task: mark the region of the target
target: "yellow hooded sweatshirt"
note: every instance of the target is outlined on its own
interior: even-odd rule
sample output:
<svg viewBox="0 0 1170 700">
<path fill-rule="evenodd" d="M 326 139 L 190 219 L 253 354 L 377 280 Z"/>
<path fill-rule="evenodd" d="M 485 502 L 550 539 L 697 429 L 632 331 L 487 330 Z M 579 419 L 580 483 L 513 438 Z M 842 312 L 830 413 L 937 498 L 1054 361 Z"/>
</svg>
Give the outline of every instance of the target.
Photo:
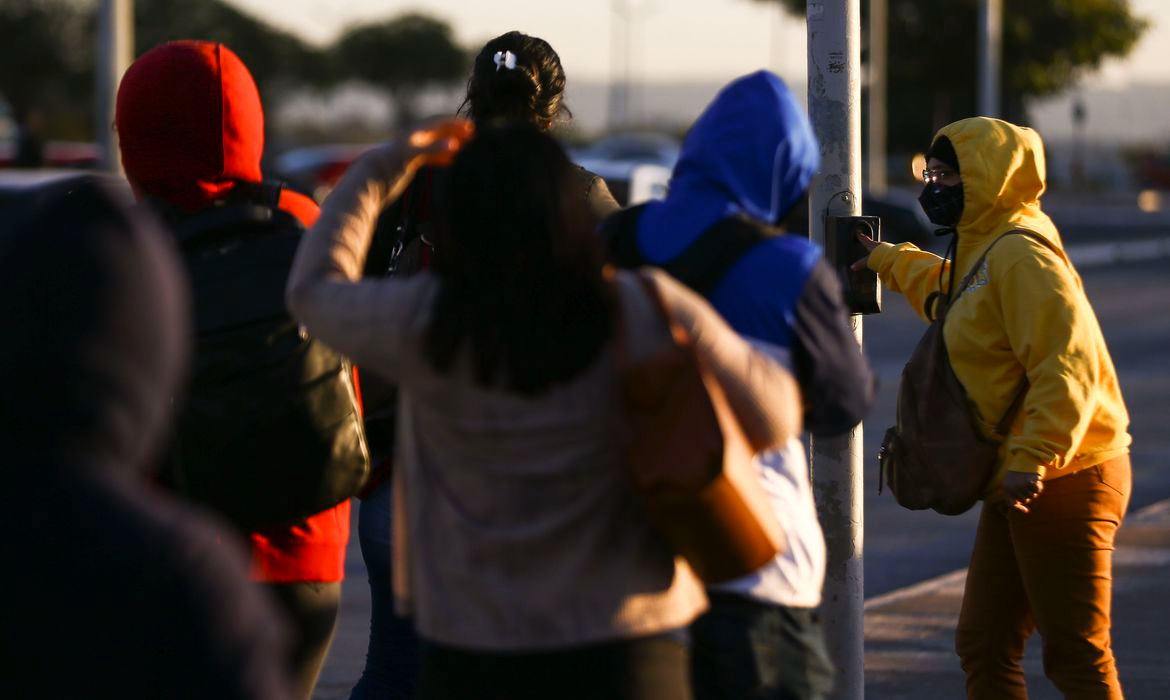
<svg viewBox="0 0 1170 700">
<path fill-rule="evenodd" d="M 954 122 L 940 130 L 935 138 L 946 136 L 954 146 L 964 191 L 964 208 L 957 227 L 956 286 L 990 244 L 1007 231 L 1022 229 L 1042 235 L 1059 253 L 1025 235 L 1010 235 L 992 248 L 973 281 L 953 305 L 946 318 L 944 337 L 953 369 L 966 390 L 985 436 L 994 438 L 994 428 L 1006 412 L 1025 372 L 1030 383 L 1023 404 L 1000 451 L 1001 468 L 984 496 L 997 498 L 1004 470 L 1038 474 L 1046 480 L 1074 473 L 1129 452 L 1128 416 L 1108 349 L 1079 277 L 1065 255 L 1057 229 L 1041 208 L 1039 199 L 1045 188 L 1045 161 L 1041 139 L 1035 131 L 996 119 L 977 117 Z M 910 244 L 882 244 L 873 250 L 867 262 L 890 290 L 903 293 L 923 319 L 929 296 L 939 288 L 940 264 L 945 288 L 949 283 L 949 263 Z"/>
</svg>

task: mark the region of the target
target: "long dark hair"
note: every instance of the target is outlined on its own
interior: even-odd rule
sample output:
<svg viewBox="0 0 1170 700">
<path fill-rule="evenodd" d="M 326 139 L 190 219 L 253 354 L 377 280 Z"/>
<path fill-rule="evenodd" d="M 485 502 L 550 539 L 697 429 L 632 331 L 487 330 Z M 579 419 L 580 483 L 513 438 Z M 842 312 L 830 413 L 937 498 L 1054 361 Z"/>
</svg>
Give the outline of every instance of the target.
<svg viewBox="0 0 1170 700">
<path fill-rule="evenodd" d="M 449 174 L 447 223 L 438 229 L 440 255 L 432 268 L 442 281 L 424 343 L 428 359 L 437 372 L 449 372 L 465 343 L 470 349 L 476 382 L 528 395 L 541 393 L 555 384 L 570 380 L 593 363 L 610 334 L 613 299 L 602 274 L 602 256 L 573 166 L 555 141 L 530 123 L 483 127 L 456 157 Z"/>
<path fill-rule="evenodd" d="M 546 130 L 559 118 L 571 118 L 571 113 L 563 100 L 566 78 L 558 55 L 545 40 L 513 30 L 491 40 L 484 46 L 476 57 L 467 88 L 466 97 L 458 112 L 478 123 L 500 120 L 526 121 Z M 515 55 L 515 67 L 510 69 L 496 63 L 496 53 L 510 52 Z"/>
</svg>

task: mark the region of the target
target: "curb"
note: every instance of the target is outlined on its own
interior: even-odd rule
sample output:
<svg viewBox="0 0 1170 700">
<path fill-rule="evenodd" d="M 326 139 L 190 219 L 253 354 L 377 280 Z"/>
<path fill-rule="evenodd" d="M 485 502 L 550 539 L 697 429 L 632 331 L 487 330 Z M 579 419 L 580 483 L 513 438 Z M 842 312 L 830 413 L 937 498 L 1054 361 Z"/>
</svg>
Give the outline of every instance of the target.
<svg viewBox="0 0 1170 700">
<path fill-rule="evenodd" d="M 897 603 L 920 596 L 932 594 L 948 589 L 961 588 L 966 578 L 967 568 L 963 568 L 865 600 L 863 606 L 864 613 L 873 612 Z M 1114 565 L 1166 566 L 1170 564 L 1170 550 L 1155 549 L 1151 550 L 1129 546 L 1117 547 L 1114 553 Z M 1164 522 L 1170 523 L 1170 498 L 1149 505 L 1136 512 L 1127 515 L 1123 527 L 1149 525 Z"/>
<path fill-rule="evenodd" d="M 1161 237 L 1103 243 L 1075 245 L 1065 249 L 1069 258 L 1078 269 L 1082 269 L 1106 266 L 1121 263 L 1145 261 L 1170 257 L 1170 237 Z"/>
</svg>

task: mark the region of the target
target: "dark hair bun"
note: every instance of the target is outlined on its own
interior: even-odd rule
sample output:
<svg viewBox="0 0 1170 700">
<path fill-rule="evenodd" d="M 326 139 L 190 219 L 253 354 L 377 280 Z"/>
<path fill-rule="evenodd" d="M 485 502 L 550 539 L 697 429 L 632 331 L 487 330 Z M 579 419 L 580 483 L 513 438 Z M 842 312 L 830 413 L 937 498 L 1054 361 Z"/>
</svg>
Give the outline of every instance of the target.
<svg viewBox="0 0 1170 700">
<path fill-rule="evenodd" d="M 562 115 L 572 117 L 563 100 L 565 77 L 558 55 L 547 42 L 513 30 L 488 42 L 476 57 L 471 77 L 468 82 L 467 96 L 459 111 L 480 124 L 495 120 L 526 121 L 546 129 Z"/>
</svg>

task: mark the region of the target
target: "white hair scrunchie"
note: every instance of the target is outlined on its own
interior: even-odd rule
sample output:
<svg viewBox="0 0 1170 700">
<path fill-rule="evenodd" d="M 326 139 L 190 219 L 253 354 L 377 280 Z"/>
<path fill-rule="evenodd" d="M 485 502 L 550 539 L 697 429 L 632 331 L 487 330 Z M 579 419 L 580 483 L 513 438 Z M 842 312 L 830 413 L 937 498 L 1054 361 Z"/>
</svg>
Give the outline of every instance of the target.
<svg viewBox="0 0 1170 700">
<path fill-rule="evenodd" d="M 517 65 L 517 57 L 512 51 L 497 51 L 493 57 L 493 62 L 495 63 L 497 72 L 503 67 L 509 70 L 514 70 Z"/>
</svg>

